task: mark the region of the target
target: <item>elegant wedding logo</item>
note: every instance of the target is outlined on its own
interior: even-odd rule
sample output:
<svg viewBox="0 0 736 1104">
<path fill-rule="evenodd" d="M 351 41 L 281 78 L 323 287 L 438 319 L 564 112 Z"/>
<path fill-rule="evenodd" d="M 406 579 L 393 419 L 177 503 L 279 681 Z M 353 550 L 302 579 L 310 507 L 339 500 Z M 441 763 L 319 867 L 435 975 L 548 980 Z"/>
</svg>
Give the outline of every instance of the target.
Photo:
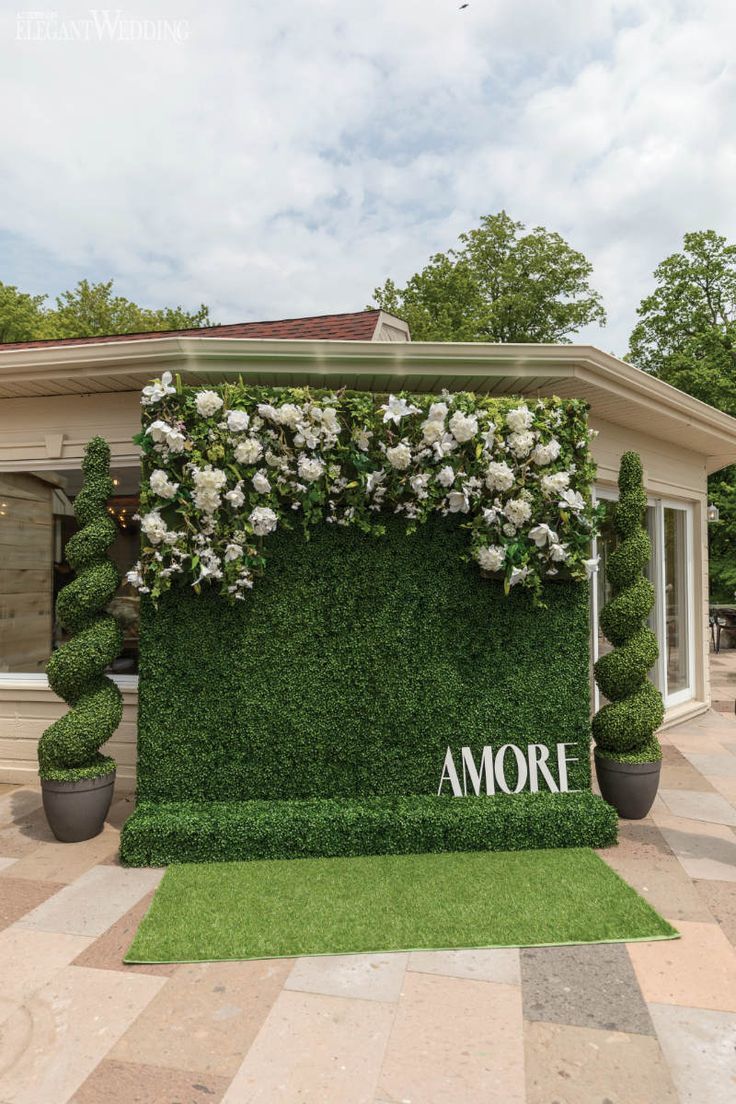
<svg viewBox="0 0 736 1104">
<path fill-rule="evenodd" d="M 187 19 L 145 18 L 128 15 L 123 9 L 89 9 L 86 16 L 77 18 L 64 18 L 53 10 L 37 10 L 19 11 L 16 15 L 16 40 L 32 42 L 97 42 L 110 41 L 130 43 L 151 42 L 181 44 L 190 38 L 190 25 Z"/>
<path fill-rule="evenodd" d="M 542 788 L 554 793 L 569 792 L 568 765 L 578 761 L 578 756 L 569 756 L 566 749 L 574 747 L 573 743 L 557 743 L 556 748 L 556 779 L 550 766 L 550 748 L 543 744 L 529 744 L 525 750 L 514 744 L 507 743 L 500 746 L 495 753 L 492 746 L 485 746 L 480 757 L 480 762 L 476 762 L 471 748 L 463 746 L 460 750 L 459 771 L 451 748 L 447 747 L 437 795 L 443 794 L 443 787 L 448 784 L 454 797 L 485 794 L 490 795 L 500 792 L 508 794 L 517 793 L 528 788 L 529 792 L 537 792 Z M 510 764 L 515 765 L 516 780 L 512 788 L 507 779 Z"/>
</svg>

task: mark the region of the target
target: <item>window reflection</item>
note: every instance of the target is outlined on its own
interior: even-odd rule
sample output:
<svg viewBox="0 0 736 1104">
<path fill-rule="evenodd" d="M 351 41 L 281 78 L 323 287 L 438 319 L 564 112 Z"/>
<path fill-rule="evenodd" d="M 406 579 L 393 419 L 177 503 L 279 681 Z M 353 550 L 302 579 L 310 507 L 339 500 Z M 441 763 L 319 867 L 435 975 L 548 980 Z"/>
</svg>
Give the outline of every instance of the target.
<svg viewBox="0 0 736 1104">
<path fill-rule="evenodd" d="M 0 473 L 0 655 L 0 672 L 43 674 L 50 653 L 68 638 L 55 619 L 55 600 L 59 590 L 75 575 L 63 556 L 66 543 L 78 528 L 73 511 L 74 499 L 82 484 L 81 468 L 55 471 Z M 138 558 L 139 525 L 132 519 L 138 508 L 139 470 L 137 466 L 112 469 L 115 491 L 108 508 L 118 524 L 118 536 L 109 553 L 123 577 Z M 124 581 L 109 608 L 119 621 L 124 633 L 123 651 L 110 670 L 118 674 L 136 674 L 138 667 L 138 594 Z"/>
<path fill-rule="evenodd" d="M 665 594 L 667 668 L 667 685 L 669 694 L 674 694 L 687 688 L 689 684 L 689 636 L 687 611 L 687 515 L 683 510 L 665 507 L 664 512 Z"/>
</svg>

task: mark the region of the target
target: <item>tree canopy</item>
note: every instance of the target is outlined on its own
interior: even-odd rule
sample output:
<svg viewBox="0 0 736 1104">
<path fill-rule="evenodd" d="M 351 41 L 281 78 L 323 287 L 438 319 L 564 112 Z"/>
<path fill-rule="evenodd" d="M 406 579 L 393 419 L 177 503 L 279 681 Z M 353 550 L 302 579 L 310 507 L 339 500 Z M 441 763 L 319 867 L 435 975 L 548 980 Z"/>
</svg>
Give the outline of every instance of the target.
<svg viewBox="0 0 736 1104">
<path fill-rule="evenodd" d="M 47 295 L 29 295 L 12 285 L 0 283 L 0 342 L 7 342 L 98 336 L 139 332 L 174 330 L 212 325 L 207 307 L 203 304 L 195 311 L 189 312 L 180 306 L 154 309 L 142 307 L 127 298 L 113 294 L 113 280 L 97 283 L 81 280 L 73 289 L 62 292 L 56 299 L 54 307 L 46 306 Z"/>
<path fill-rule="evenodd" d="M 483 217 L 478 227 L 460 235 L 458 248 L 433 255 L 426 266 L 399 288 L 391 278 L 374 290 L 374 305 L 407 320 L 414 340 L 515 342 L 568 342 L 579 329 L 591 323 L 605 324 L 606 317 L 600 295 L 589 285 L 593 267 L 583 254 L 573 249 L 560 235 L 539 226 L 526 233 L 524 225 L 503 212 Z"/>
<path fill-rule="evenodd" d="M 696 397 L 736 417 L 736 246 L 713 230 L 685 233 L 682 250 L 666 258 L 654 272 L 655 290 L 641 301 L 638 311 L 639 320 L 631 335 L 629 357 L 632 363 Z M 736 465 L 713 474 L 709 480 L 709 495 L 720 512 L 720 522 L 709 527 L 711 593 L 718 600 L 733 600 L 736 583 Z"/>
</svg>

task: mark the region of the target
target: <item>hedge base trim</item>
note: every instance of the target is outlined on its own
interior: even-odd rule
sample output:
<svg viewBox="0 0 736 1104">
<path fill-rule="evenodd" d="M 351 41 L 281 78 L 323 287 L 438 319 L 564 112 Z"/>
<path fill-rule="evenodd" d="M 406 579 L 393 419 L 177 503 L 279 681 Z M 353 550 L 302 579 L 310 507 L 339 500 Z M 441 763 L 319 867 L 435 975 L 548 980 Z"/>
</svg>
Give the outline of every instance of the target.
<svg viewBox="0 0 736 1104">
<path fill-rule="evenodd" d="M 603 847 L 616 843 L 618 818 L 614 809 L 588 790 L 564 794 L 540 793 L 457 799 L 427 795 L 392 797 L 229 802 L 140 803 L 123 828 L 120 859 L 128 866 L 155 866 L 176 863 L 471 851 L 502 851 L 580 847 Z"/>
</svg>

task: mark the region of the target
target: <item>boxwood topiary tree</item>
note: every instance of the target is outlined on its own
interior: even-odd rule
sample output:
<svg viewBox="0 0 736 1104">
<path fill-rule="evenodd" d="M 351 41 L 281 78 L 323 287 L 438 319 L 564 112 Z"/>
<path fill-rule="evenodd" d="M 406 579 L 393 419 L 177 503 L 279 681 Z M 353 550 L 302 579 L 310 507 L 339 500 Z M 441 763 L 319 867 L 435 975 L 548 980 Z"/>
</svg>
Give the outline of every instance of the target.
<svg viewBox="0 0 736 1104">
<path fill-rule="evenodd" d="M 99 749 L 110 737 L 121 721 L 122 699 L 119 689 L 103 671 L 119 655 L 122 647 L 122 632 L 116 620 L 106 610 L 118 587 L 120 574 L 106 553 L 116 536 L 116 523 L 105 509 L 114 488 L 110 474 L 110 450 L 104 438 L 94 436 L 87 445 L 82 465 L 84 483 L 74 502 L 75 514 L 80 527 L 66 545 L 66 557 L 77 576 L 59 592 L 56 605 L 57 620 L 71 635 L 71 639 L 53 653 L 46 668 L 51 687 L 71 708 L 44 732 L 39 743 L 38 754 L 41 778 L 59 781 L 74 781 L 112 773 L 116 761 L 99 753 Z"/>
<path fill-rule="evenodd" d="M 661 748 L 654 733 L 662 723 L 664 712 L 662 696 L 647 677 L 659 654 L 656 636 L 647 626 L 646 621 L 655 601 L 654 587 L 642 572 L 652 556 L 651 542 L 644 526 L 646 495 L 643 484 L 641 459 L 636 452 L 626 452 L 621 459 L 619 474 L 619 499 L 614 508 L 614 527 L 620 542 L 608 560 L 607 575 L 614 594 L 600 612 L 600 625 L 614 649 L 596 661 L 594 670 L 598 687 L 609 701 L 593 718 L 593 734 L 600 755 L 605 758 L 631 763 L 656 761 L 661 758 Z"/>
</svg>

